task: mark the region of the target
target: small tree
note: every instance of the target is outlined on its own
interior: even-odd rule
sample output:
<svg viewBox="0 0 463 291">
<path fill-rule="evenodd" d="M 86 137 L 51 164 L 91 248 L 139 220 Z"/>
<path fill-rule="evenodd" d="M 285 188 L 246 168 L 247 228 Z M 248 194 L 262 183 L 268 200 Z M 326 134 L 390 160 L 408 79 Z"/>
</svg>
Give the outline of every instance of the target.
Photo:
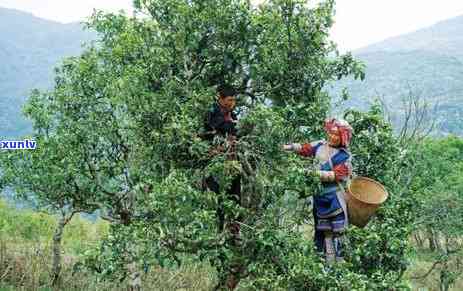
<svg viewBox="0 0 463 291">
<path fill-rule="evenodd" d="M 52 252 L 53 256 L 51 276 L 53 285 L 60 285 L 60 276 L 62 265 L 61 253 L 62 237 L 64 228 L 76 213 L 83 212 L 92 213 L 97 207 L 86 198 L 92 195 L 89 189 L 81 186 L 83 177 L 79 171 L 74 168 L 74 157 L 71 150 L 72 146 L 64 137 L 52 132 L 54 120 L 51 114 L 51 108 L 46 107 L 50 104 L 40 102 L 48 95 L 42 95 L 38 92 L 34 91 L 27 105 L 24 109 L 25 114 L 34 121 L 34 134 L 33 139 L 37 145 L 36 150 L 20 151 L 9 151 L 0 155 L 0 164 L 2 168 L 1 185 L 5 187 L 12 187 L 17 198 L 29 201 L 38 209 L 59 215 L 58 221 L 53 238 Z"/>
<path fill-rule="evenodd" d="M 414 231 L 420 235 L 424 235 L 428 242 L 429 249 L 432 253 L 432 266 L 426 273 L 413 278 L 422 280 L 435 270 L 439 272 L 440 284 L 440 290 L 448 290 L 461 274 L 461 265 L 463 246 L 460 241 L 462 233 L 462 196 L 463 182 L 461 178 L 463 150 L 463 141 L 457 137 L 450 137 L 443 139 L 425 139 L 422 146 L 415 151 L 418 158 L 414 168 L 419 174 L 412 184 L 412 188 L 419 202 L 416 206 L 416 214 L 419 218 L 414 225 Z M 422 251 L 426 249 L 423 244 L 416 251 Z"/>
</svg>

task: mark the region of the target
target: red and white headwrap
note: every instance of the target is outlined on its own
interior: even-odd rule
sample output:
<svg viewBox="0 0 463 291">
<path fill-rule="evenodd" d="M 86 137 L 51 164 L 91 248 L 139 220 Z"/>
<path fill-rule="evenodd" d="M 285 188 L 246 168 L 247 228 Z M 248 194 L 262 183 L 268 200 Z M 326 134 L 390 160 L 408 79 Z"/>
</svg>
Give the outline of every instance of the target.
<svg viewBox="0 0 463 291">
<path fill-rule="evenodd" d="M 326 119 L 325 122 L 324 128 L 327 133 L 330 133 L 337 130 L 339 133 L 340 138 L 342 147 L 348 147 L 350 142 L 352 138 L 352 134 L 353 130 L 352 128 L 347 121 L 341 119 L 329 118 L 331 119 Z"/>
</svg>

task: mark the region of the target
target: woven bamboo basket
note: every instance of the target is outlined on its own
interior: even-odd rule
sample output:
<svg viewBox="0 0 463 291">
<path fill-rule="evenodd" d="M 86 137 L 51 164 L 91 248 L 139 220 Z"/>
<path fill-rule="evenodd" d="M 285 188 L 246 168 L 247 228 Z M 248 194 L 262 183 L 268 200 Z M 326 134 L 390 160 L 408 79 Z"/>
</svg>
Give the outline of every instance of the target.
<svg viewBox="0 0 463 291">
<path fill-rule="evenodd" d="M 380 205 L 385 202 L 388 197 L 388 193 L 383 185 L 372 179 L 364 177 L 354 177 L 348 185 L 346 193 L 346 200 L 349 218 L 349 222 L 354 225 L 361 228 L 365 227 Z"/>
</svg>

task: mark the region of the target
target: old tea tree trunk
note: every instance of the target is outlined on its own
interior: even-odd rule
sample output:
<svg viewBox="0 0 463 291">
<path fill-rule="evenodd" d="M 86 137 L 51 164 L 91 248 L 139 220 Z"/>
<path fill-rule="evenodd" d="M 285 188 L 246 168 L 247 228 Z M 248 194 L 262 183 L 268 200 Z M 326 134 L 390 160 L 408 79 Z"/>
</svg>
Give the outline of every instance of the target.
<svg viewBox="0 0 463 291">
<path fill-rule="evenodd" d="M 65 210 L 62 210 L 58 223 L 53 236 L 52 255 L 52 270 L 51 274 L 52 278 L 52 286 L 56 287 L 61 285 L 61 281 L 62 259 L 62 239 L 64 228 L 70 221 L 76 212 L 76 211 L 66 214 Z"/>
</svg>

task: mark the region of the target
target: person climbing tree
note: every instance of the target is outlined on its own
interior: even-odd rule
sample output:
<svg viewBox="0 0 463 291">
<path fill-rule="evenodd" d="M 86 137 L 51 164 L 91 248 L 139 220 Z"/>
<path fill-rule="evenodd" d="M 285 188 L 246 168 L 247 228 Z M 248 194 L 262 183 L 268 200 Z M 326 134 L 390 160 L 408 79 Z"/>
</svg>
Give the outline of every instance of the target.
<svg viewBox="0 0 463 291">
<path fill-rule="evenodd" d="M 210 154 L 212 156 L 226 152 L 227 156 L 227 160 L 232 161 L 237 159 L 235 149 L 237 138 L 237 133 L 236 124 L 238 120 L 234 109 L 236 105 L 236 93 L 235 89 L 227 85 L 223 85 L 218 88 L 218 93 L 217 100 L 208 112 L 206 116 L 204 125 L 205 133 L 203 137 L 212 143 L 215 137 L 225 138 L 227 142 L 211 147 Z M 225 224 L 224 202 L 220 195 L 220 186 L 217 177 L 210 176 L 205 179 L 206 187 L 211 191 L 219 195 L 219 199 L 217 212 L 218 222 L 218 231 L 223 232 Z M 227 189 L 226 194 L 229 199 L 240 206 L 241 190 L 240 176 L 237 175 L 232 178 L 231 186 Z M 227 225 L 232 235 L 238 238 L 239 234 L 239 222 L 228 221 Z"/>
<path fill-rule="evenodd" d="M 220 154 L 226 154 L 226 163 L 232 163 L 237 160 L 236 148 L 238 132 L 236 126 L 238 119 L 234 109 L 236 105 L 236 92 L 234 88 L 225 85 L 218 88 L 218 93 L 217 100 L 207 114 L 205 119 L 204 128 L 205 132 L 202 136 L 207 140 L 211 142 L 211 149 L 209 153 L 211 157 Z M 218 196 L 217 216 L 218 224 L 218 232 L 222 234 L 226 226 L 231 239 L 226 242 L 232 248 L 239 248 L 240 244 L 240 224 L 242 217 L 237 213 L 226 213 L 225 208 L 225 202 L 221 192 L 222 187 L 219 182 L 219 177 L 215 177 L 211 175 L 204 180 L 205 188 L 217 194 Z M 222 274 L 222 282 L 217 285 L 216 290 L 225 287 L 230 290 L 235 289 L 239 282 L 239 277 L 243 270 L 243 265 L 239 262 L 234 262 L 227 266 L 228 271 Z M 225 192 L 225 199 L 229 199 L 233 203 L 235 207 L 241 206 L 241 174 L 231 173 L 231 184 Z M 218 145 L 213 143 L 216 138 L 224 138 L 226 142 L 219 141 Z M 221 256 L 222 263 L 226 265 L 224 256 Z"/>
</svg>

